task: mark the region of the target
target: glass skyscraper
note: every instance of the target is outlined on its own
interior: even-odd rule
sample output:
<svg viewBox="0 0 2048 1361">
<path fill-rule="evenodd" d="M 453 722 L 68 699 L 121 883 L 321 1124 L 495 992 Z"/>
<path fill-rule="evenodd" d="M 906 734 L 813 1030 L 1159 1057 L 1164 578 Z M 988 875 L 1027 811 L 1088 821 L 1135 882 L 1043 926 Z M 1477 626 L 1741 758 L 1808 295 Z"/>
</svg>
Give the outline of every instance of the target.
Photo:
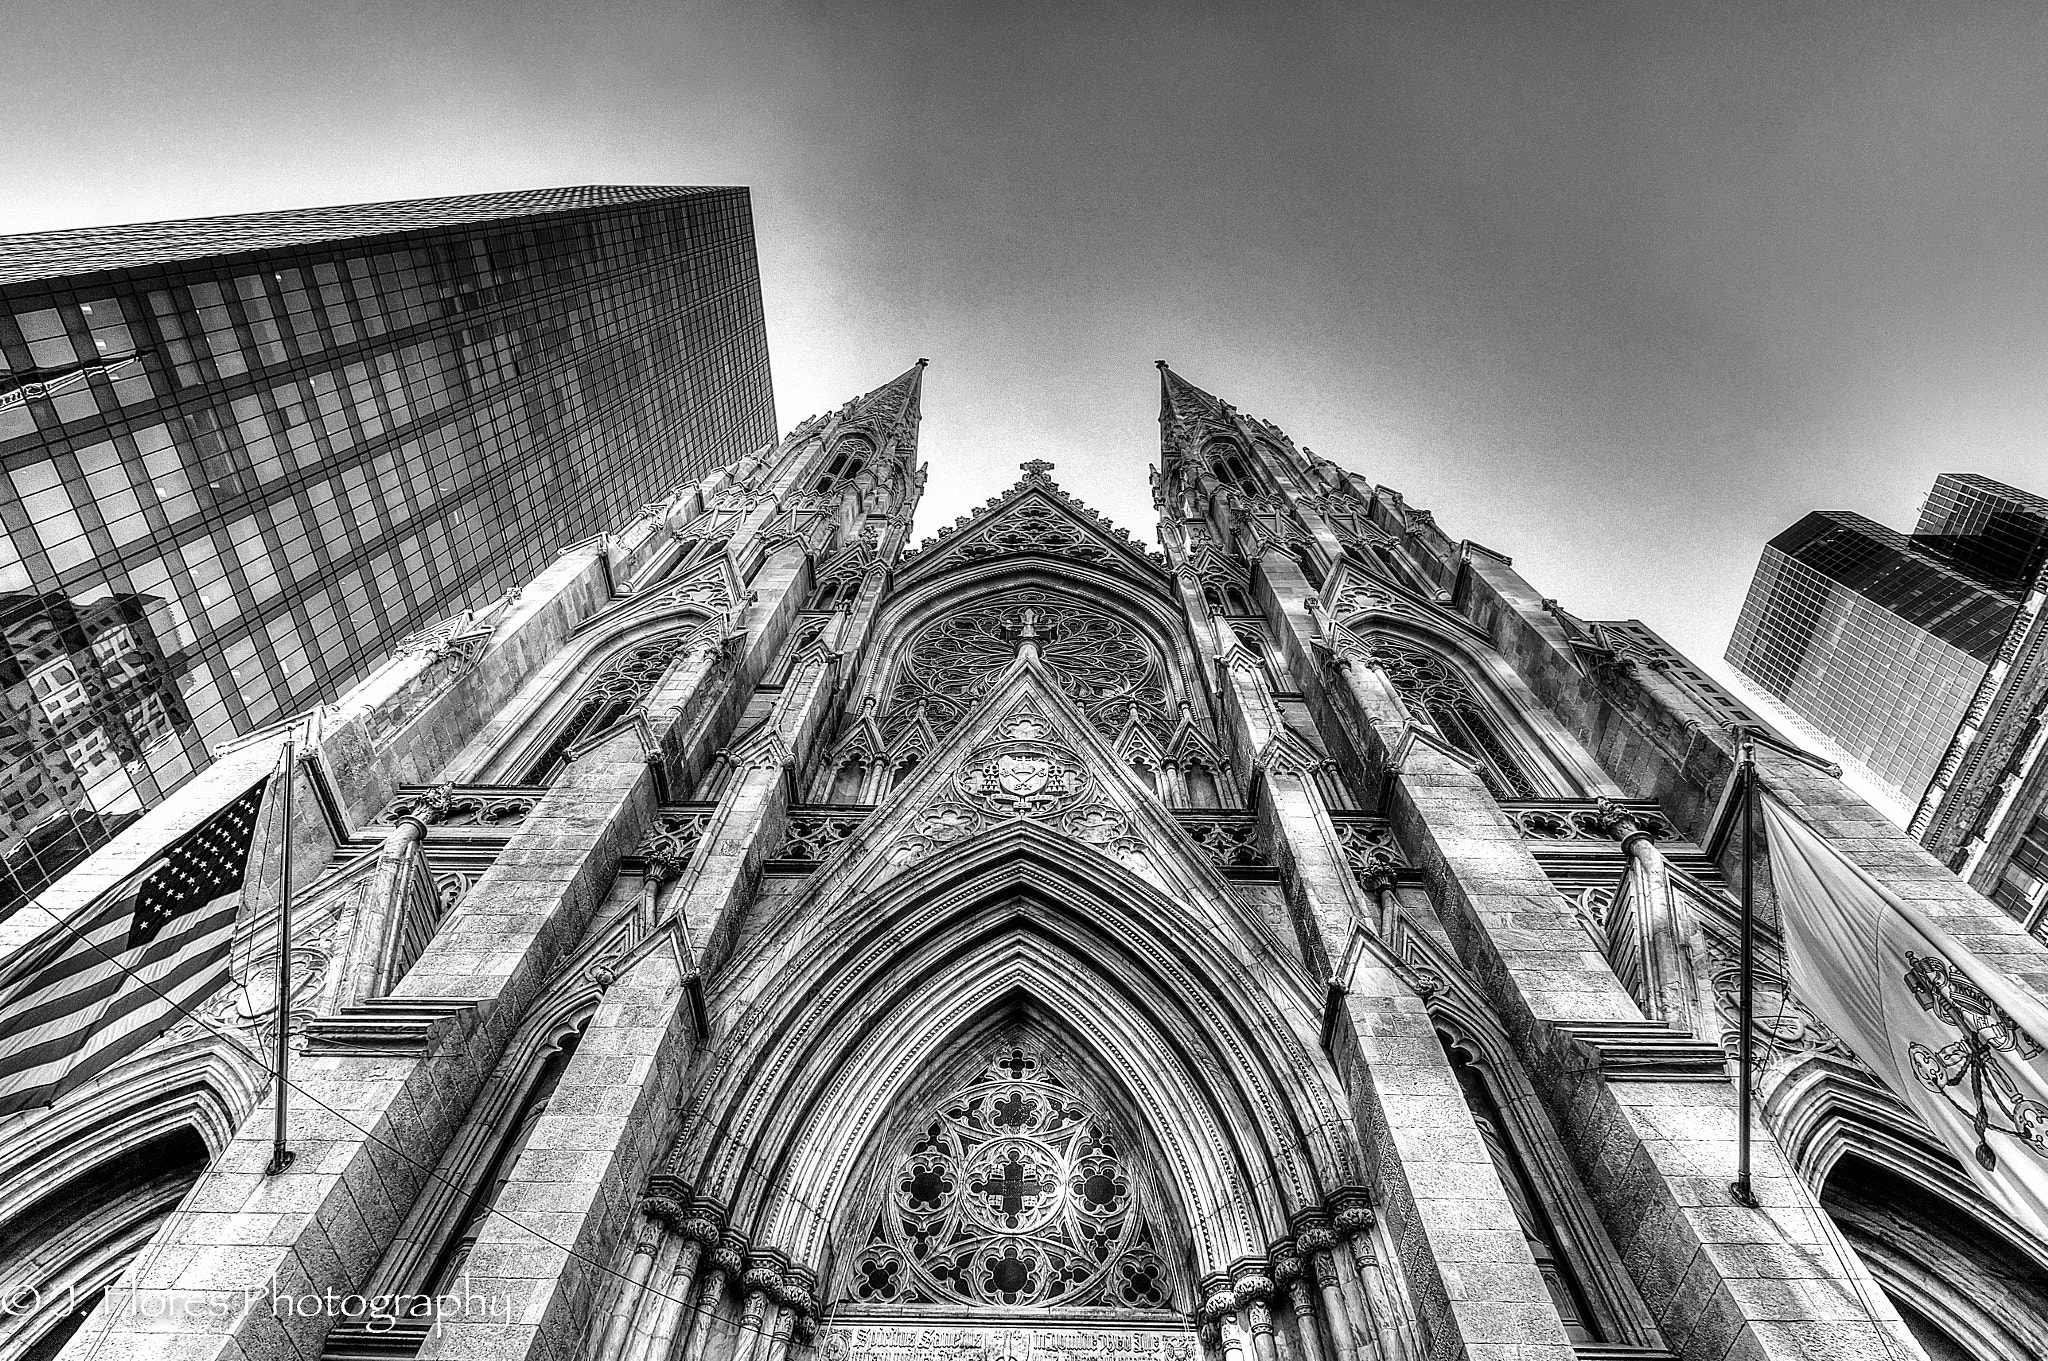
<svg viewBox="0 0 2048 1361">
<path fill-rule="evenodd" d="M 331 698 L 416 630 L 522 583 L 562 548 L 622 521 L 665 488 L 774 440 L 774 415 L 749 197 L 741 188 L 596 186 L 280 212 L 0 238 L 0 895 L 0 912 L 38 889 L 201 766 L 219 742 Z"/>
<path fill-rule="evenodd" d="M 2041 759 L 2048 716 L 2048 500 L 1974 474 L 1944 474 L 1935 482 L 1913 534 L 1905 535 L 1850 512 L 1816 511 L 1772 540 L 1765 549 L 1726 655 L 1738 672 L 1794 712 L 1887 787 L 1910 814 L 1909 829 L 1927 848 L 2037 932 L 2048 937 L 2048 772 Z"/>
<path fill-rule="evenodd" d="M 1916 549 L 1910 537 L 1855 513 L 1817 510 L 1768 542 L 1725 657 L 1735 669 L 1841 747 L 1910 807 L 1932 776 L 2012 619 L 2017 603 L 1943 557 Z"/>
</svg>

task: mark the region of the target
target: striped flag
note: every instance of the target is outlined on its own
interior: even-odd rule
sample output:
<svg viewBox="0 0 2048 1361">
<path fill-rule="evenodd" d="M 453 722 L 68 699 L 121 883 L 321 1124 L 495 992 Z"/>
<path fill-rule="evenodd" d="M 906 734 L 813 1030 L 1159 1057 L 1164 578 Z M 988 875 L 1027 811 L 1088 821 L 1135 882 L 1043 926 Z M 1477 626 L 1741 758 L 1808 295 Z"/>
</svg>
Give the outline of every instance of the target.
<svg viewBox="0 0 2048 1361">
<path fill-rule="evenodd" d="M 229 982 L 229 950 L 266 789 L 289 787 L 267 776 L 35 944 L 0 983 L 0 1115 L 49 1106 L 151 1041 Z"/>
</svg>

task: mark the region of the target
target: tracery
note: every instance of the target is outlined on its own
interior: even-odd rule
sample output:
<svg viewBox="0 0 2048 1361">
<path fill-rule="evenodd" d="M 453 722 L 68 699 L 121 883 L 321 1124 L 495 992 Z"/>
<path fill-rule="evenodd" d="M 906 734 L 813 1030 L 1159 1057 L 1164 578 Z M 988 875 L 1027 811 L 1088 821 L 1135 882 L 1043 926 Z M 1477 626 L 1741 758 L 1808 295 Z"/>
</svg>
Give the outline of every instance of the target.
<svg viewBox="0 0 2048 1361">
<path fill-rule="evenodd" d="M 549 782 L 568 761 L 569 753 L 584 741 L 616 725 L 653 690 L 655 684 L 696 635 L 687 629 L 668 632 L 643 642 L 609 659 L 584 687 L 570 713 L 539 756 L 529 766 L 524 783 L 537 784 Z"/>
<path fill-rule="evenodd" d="M 1494 716 L 1458 670 L 1442 658 L 1400 642 L 1381 632 L 1366 636 L 1372 663 L 1385 674 L 1403 700 L 1434 725 L 1445 739 L 1478 762 L 1478 773 L 1495 797 L 1502 800 L 1540 797 L 1534 784 L 1496 729 Z"/>
<path fill-rule="evenodd" d="M 1016 656 L 1021 642 L 1028 637 L 1063 689 L 1097 730 L 1115 738 L 1135 712 L 1140 725 L 1162 740 L 1170 734 L 1164 668 L 1152 647 L 1127 622 L 1037 588 L 1022 588 L 976 600 L 922 629 L 900 664 L 884 723 L 884 734 L 891 740 L 923 712 L 937 737 L 950 732 Z"/>
<path fill-rule="evenodd" d="M 992 1062 L 915 1124 L 889 1177 L 870 1238 L 854 1263 L 843 1294 L 847 1304 L 1107 1308 L 1131 1312 L 1163 1311 L 1171 1304 L 1166 1269 L 1138 1193 L 1125 1141 L 1049 1062 L 1043 1048 L 1021 1036 L 1005 1044 Z"/>
</svg>

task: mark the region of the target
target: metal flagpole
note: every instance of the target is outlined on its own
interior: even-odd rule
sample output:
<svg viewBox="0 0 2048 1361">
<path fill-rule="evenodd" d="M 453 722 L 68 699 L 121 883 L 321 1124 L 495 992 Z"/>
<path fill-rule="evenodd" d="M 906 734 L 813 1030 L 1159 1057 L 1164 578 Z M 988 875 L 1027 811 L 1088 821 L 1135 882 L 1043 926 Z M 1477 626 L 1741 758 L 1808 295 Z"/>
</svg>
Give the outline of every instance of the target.
<svg viewBox="0 0 2048 1361">
<path fill-rule="evenodd" d="M 1737 1174 L 1729 1189 L 1736 1204 L 1754 1208 L 1758 1205 L 1751 1183 L 1751 1149 L 1754 983 L 1754 819 L 1755 744 L 1752 736 L 1745 732 L 1740 749 L 1741 756 L 1738 772 L 1743 867 L 1740 898 L 1740 973 L 1737 1092 L 1738 1102 Z"/>
<path fill-rule="evenodd" d="M 288 1148 L 287 1101 L 289 1050 L 289 1014 L 291 979 L 292 811 L 296 762 L 295 733 L 286 739 L 282 771 L 280 835 L 282 839 L 275 1002 L 277 1028 L 274 1065 L 276 1083 L 273 1152 L 267 1172 L 273 1176 L 289 1168 L 295 1156 Z"/>
</svg>

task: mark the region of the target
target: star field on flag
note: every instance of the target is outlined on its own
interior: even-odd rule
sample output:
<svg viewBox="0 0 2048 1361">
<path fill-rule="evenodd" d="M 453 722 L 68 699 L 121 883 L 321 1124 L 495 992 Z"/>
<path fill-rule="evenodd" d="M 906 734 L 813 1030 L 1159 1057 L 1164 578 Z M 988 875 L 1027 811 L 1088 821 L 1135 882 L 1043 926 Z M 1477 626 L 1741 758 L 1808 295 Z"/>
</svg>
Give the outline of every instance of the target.
<svg viewBox="0 0 2048 1361">
<path fill-rule="evenodd" d="M 228 982 L 228 955 L 259 813 L 273 780 L 267 776 L 25 951 L 0 984 L 0 1116 L 48 1105 L 152 1040 Z"/>
</svg>

